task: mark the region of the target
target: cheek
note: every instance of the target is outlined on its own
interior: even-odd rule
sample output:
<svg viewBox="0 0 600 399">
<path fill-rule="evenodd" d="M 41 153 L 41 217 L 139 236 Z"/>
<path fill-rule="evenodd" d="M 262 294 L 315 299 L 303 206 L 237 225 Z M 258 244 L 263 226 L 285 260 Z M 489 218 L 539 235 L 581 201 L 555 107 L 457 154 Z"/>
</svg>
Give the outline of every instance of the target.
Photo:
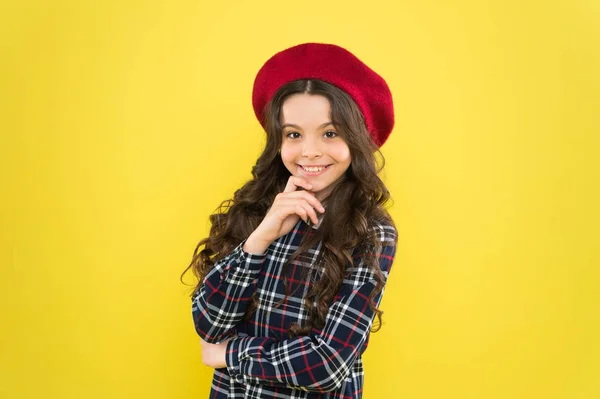
<svg viewBox="0 0 600 399">
<path fill-rule="evenodd" d="M 337 162 L 341 163 L 345 163 L 349 164 L 351 162 L 351 158 L 350 151 L 347 145 L 344 144 L 335 149 L 335 155 Z"/>
<path fill-rule="evenodd" d="M 280 155 L 284 163 L 294 162 L 293 161 L 295 157 L 295 152 L 292 146 L 289 146 L 285 145 L 281 147 L 281 151 Z"/>
</svg>

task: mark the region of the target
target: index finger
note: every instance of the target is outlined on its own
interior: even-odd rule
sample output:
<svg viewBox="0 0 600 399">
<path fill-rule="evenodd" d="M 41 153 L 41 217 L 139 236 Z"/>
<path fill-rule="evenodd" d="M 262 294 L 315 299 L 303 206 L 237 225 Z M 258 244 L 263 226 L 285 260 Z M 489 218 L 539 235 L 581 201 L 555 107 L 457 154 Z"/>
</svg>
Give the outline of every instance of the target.
<svg viewBox="0 0 600 399">
<path fill-rule="evenodd" d="M 297 191 L 295 190 L 299 187 L 305 188 L 304 189 L 308 190 L 312 189 L 312 184 L 309 183 L 306 179 L 296 176 L 290 176 L 290 177 L 283 192 L 290 192 Z"/>
</svg>

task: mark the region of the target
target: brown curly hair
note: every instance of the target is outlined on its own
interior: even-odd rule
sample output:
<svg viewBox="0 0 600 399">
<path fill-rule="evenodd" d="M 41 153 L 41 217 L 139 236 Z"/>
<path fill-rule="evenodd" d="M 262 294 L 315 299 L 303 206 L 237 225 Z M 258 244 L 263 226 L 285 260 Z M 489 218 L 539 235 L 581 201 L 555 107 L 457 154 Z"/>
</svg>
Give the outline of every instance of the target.
<svg viewBox="0 0 600 399">
<path fill-rule="evenodd" d="M 385 207 L 390 198 L 390 194 L 378 175 L 386 162 L 368 133 L 361 110 L 347 93 L 328 83 L 315 79 L 293 81 L 281 87 L 266 106 L 262 116 L 267 136 L 265 148 L 252 169 L 253 178 L 234 193 L 233 199 L 223 201 L 210 217 L 211 227 L 209 237 L 202 239 L 196 247 L 190 264 L 182 274 L 182 278 L 191 267 L 198 280 L 192 296 L 199 290 L 205 277 L 217 261 L 225 257 L 257 228 L 272 204 L 276 195 L 284 190 L 290 173 L 284 165 L 278 152 L 282 142 L 281 112 L 284 101 L 291 95 L 301 93 L 324 96 L 329 100 L 331 107 L 331 118 L 337 132 L 345 141 L 350 149 L 351 164 L 345 173 L 336 183 L 326 200 L 328 212 L 324 214 L 320 227 L 311 236 L 306 238 L 284 266 L 284 276 L 287 265 L 318 242 L 323 241 L 318 261 L 324 271 L 311 287 L 304 302 L 309 315 L 305 326 L 293 324 L 287 328 L 289 337 L 309 334 L 313 328 L 322 330 L 329 307 L 351 266 L 353 252 L 358 249 L 363 253 L 363 258 L 374 274 L 377 284 L 371 296 L 371 305 L 377 315 L 377 322 L 371 331 L 380 330 L 382 311 L 374 307 L 374 298 L 382 291 L 384 280 L 376 254 L 380 252 L 382 244 L 371 228 L 374 222 L 382 222 L 393 226 L 393 222 Z M 257 299 L 254 295 L 246 313 L 247 320 L 257 307 Z M 289 280 L 285 277 L 286 292 L 289 296 Z"/>
</svg>

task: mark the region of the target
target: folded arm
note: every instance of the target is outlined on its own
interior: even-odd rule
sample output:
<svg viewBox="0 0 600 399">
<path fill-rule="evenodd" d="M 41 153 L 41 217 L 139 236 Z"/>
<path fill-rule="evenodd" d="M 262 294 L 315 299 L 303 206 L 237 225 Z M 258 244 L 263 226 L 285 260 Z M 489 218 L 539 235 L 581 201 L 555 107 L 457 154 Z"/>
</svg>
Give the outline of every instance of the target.
<svg viewBox="0 0 600 399">
<path fill-rule="evenodd" d="M 376 311 L 370 306 L 370 297 L 377 284 L 373 273 L 362 261 L 359 256 L 352 268 L 350 275 L 344 280 L 340 291 L 329 309 L 323 330 L 318 334 L 313 334 L 280 341 L 265 337 L 241 337 L 231 339 L 226 346 L 226 363 L 230 376 L 240 383 L 254 383 L 289 387 L 309 391 L 321 392 L 338 390 L 350 372 L 354 363 L 362 352 L 370 332 Z M 382 250 L 377 254 L 380 267 L 386 280 L 394 258 L 396 245 L 396 233 L 392 226 L 378 226 L 377 232 L 382 242 Z M 383 290 L 374 299 L 374 305 L 378 307 L 383 294 Z"/>
<path fill-rule="evenodd" d="M 215 343 L 223 340 L 232 334 L 234 327 L 243 319 L 252 295 L 255 290 L 258 275 L 266 258 L 266 254 L 259 255 L 247 253 L 242 248 L 245 241 L 237 246 L 230 254 L 216 263 L 214 267 L 206 276 L 200 289 L 193 298 L 192 305 L 192 311 L 195 327 L 198 334 L 205 342 Z"/>
</svg>

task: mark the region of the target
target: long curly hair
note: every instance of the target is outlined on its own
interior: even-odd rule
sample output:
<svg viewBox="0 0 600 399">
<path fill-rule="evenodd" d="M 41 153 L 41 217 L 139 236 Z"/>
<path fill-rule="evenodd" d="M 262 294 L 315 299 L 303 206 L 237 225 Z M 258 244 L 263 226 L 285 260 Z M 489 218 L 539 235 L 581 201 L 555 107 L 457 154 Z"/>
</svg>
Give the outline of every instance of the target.
<svg viewBox="0 0 600 399">
<path fill-rule="evenodd" d="M 233 199 L 224 200 L 210 217 L 211 226 L 209 236 L 200 241 L 196 247 L 190 264 L 182 274 L 182 278 L 190 268 L 198 280 L 192 296 L 199 290 L 205 277 L 219 260 L 226 256 L 258 227 L 273 202 L 276 195 L 284 190 L 290 174 L 284 165 L 278 151 L 282 143 L 282 105 L 289 96 L 301 93 L 324 96 L 329 100 L 331 107 L 331 119 L 337 133 L 344 139 L 350 150 L 351 164 L 345 173 L 335 184 L 325 202 L 328 210 L 314 234 L 305 236 L 301 244 L 284 266 L 286 294 L 290 294 L 289 283 L 286 269 L 289 264 L 321 240 L 322 246 L 317 261 L 321 274 L 311 286 L 305 300 L 308 317 L 304 327 L 295 323 L 287 327 L 289 337 L 309 334 L 312 329 L 323 329 L 329 308 L 345 277 L 351 271 L 353 251 L 360 250 L 364 261 L 374 274 L 377 284 L 371 295 L 371 308 L 375 310 L 378 319 L 371 331 L 378 331 L 381 326 L 382 311 L 375 307 L 374 298 L 383 290 L 384 280 L 376 254 L 381 250 L 381 243 L 370 227 L 377 222 L 394 225 L 385 207 L 390 198 L 390 194 L 378 175 L 386 162 L 368 133 L 362 113 L 350 96 L 340 89 L 324 81 L 309 79 L 290 82 L 281 87 L 266 106 L 262 115 L 267 138 L 265 147 L 252 170 L 252 178 L 234 193 Z M 246 314 L 246 321 L 258 307 L 258 300 L 254 294 Z"/>
</svg>

